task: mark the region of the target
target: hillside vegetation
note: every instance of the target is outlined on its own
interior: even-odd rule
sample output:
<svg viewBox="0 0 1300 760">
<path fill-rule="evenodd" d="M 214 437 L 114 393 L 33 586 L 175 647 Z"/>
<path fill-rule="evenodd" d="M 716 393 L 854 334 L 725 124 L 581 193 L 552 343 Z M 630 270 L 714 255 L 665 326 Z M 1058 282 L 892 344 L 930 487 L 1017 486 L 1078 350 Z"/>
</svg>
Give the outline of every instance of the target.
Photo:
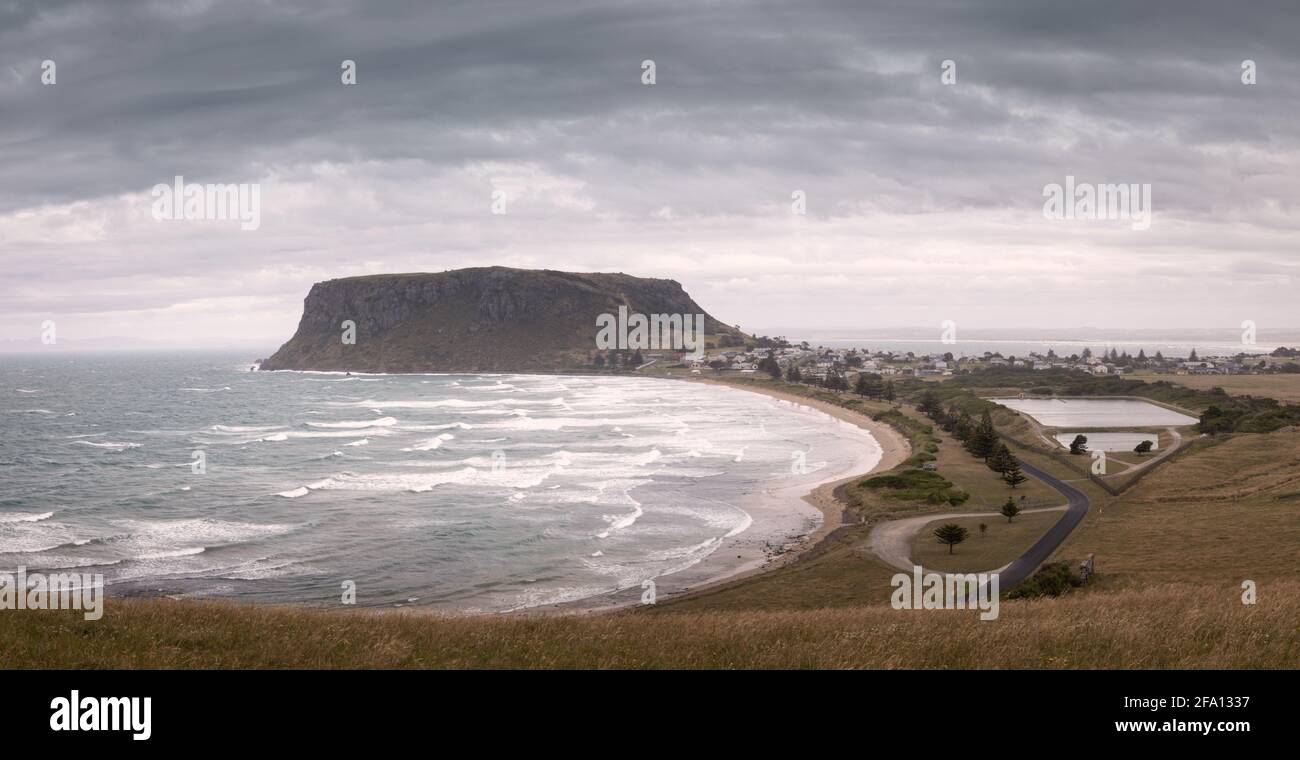
<svg viewBox="0 0 1300 760">
<path fill-rule="evenodd" d="M 1300 662 L 1296 623 L 1300 618 L 1300 582 L 1276 586 L 1272 603 L 1246 607 L 1231 592 L 1207 596 L 1201 588 L 1173 585 L 1138 590 L 1002 603 L 1000 619 L 980 622 L 976 611 L 892 610 L 888 605 L 795 612 L 630 613 L 576 617 L 490 617 L 442 619 L 412 614 L 349 613 L 164 600 L 112 601 L 101 621 L 89 622 L 68 611 L 0 615 L 0 667 L 49 668 L 1098 668 L 1271 668 Z"/>
</svg>

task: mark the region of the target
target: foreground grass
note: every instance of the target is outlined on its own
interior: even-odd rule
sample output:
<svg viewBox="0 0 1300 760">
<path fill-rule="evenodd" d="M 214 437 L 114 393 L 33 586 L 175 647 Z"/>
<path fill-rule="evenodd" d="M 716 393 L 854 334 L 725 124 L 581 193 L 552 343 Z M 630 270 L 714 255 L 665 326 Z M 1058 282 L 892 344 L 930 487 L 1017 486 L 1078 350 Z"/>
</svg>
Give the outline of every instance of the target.
<svg viewBox="0 0 1300 760">
<path fill-rule="evenodd" d="M 1236 593 L 1212 593 L 1195 586 L 1171 586 L 1104 593 L 1074 593 L 1058 598 L 1003 603 L 999 620 L 981 622 L 974 611 L 898 611 L 882 606 L 797 612 L 628 613 L 575 617 L 487 617 L 451 619 L 405 614 L 315 611 L 209 602 L 158 600 L 113 600 L 101 621 L 88 622 L 71 612 L 0 613 L 0 667 L 53 668 L 1291 668 L 1300 667 L 1300 582 L 1279 584 L 1256 606 L 1243 606 Z"/>
</svg>

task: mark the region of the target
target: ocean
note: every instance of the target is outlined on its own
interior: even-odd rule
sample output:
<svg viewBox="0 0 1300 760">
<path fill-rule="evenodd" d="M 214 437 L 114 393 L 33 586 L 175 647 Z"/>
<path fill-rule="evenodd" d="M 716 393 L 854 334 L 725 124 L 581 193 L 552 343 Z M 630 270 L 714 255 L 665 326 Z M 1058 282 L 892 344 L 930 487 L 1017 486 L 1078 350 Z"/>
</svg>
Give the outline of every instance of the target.
<svg viewBox="0 0 1300 760">
<path fill-rule="evenodd" d="M 880 448 L 866 431 L 810 408 L 731 388 L 648 378 L 523 375 L 349 375 L 337 373 L 250 372 L 250 361 L 238 355 L 162 354 L 0 355 L 0 570 L 103 572 L 111 595 L 156 594 L 326 606 L 341 604 L 345 584 L 354 584 L 357 606 L 417 606 L 452 612 L 500 612 L 595 598 L 654 579 L 690 578 L 694 582 L 740 570 L 757 549 L 775 549 L 817 528 L 821 515 L 798 497 L 818 484 L 866 471 L 880 458 Z"/>
</svg>

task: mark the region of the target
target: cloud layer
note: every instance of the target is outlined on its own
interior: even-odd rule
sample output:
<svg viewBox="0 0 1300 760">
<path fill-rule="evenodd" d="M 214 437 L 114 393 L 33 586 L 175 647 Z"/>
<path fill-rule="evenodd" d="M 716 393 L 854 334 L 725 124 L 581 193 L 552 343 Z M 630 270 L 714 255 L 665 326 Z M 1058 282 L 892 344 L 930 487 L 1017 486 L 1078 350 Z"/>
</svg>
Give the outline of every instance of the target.
<svg viewBox="0 0 1300 760">
<path fill-rule="evenodd" d="M 1235 327 L 1242 319 L 1293 328 L 1300 179 L 1300 17 L 1288 3 L 1051 3 L 985 2 L 643 3 L 45 2 L 0 5 L 0 262 L 0 338 L 31 339 L 44 319 L 57 319 L 61 338 L 128 336 L 180 345 L 277 344 L 291 333 L 310 283 L 337 276 L 498 264 L 674 277 L 720 318 L 748 327 L 883 327 L 956 321 L 967 326 Z M 150 216 L 151 188 L 180 174 L 192 182 L 262 183 L 262 226 L 247 233 L 231 222 L 158 222 Z M 1069 176 L 1091 183 L 1150 183 L 1155 211 L 1150 231 L 1116 221 L 1056 221 L 1042 216 L 1043 187 Z M 340 64 L 357 61 L 357 85 L 340 84 Z M 40 83 L 45 59 L 57 64 L 57 85 Z M 1242 84 L 1242 61 L 1255 61 L 1258 84 Z M 645 59 L 655 61 L 656 84 L 640 82 Z M 956 83 L 941 83 L 943 61 L 956 62 Z M 795 190 L 806 195 L 806 216 L 790 211 Z M 493 192 L 504 194 L 506 214 L 491 214 Z"/>
</svg>

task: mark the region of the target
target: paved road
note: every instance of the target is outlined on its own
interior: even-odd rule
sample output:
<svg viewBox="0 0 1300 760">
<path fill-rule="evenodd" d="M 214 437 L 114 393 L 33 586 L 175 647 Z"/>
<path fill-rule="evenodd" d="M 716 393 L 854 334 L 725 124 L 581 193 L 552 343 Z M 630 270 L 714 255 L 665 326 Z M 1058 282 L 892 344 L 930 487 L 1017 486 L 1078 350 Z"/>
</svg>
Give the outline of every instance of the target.
<svg viewBox="0 0 1300 760">
<path fill-rule="evenodd" d="M 1065 514 L 1026 552 L 1004 567 L 983 572 L 999 574 L 999 588 L 1006 590 L 1029 577 L 1073 531 L 1086 515 L 1090 504 L 1088 497 L 1070 485 L 1021 460 L 1021 469 L 1049 485 L 1067 498 L 1067 505 L 1042 509 L 1026 510 L 1021 514 L 1065 510 Z M 870 550 L 889 565 L 905 570 L 911 570 L 914 565 L 910 555 L 911 541 L 917 532 L 926 525 L 940 520 L 998 515 L 998 513 L 953 513 L 923 515 L 881 523 L 872 530 L 868 540 Z"/>
<path fill-rule="evenodd" d="M 1029 577 L 1049 557 L 1083 520 L 1091 503 L 1086 495 L 1072 486 L 1022 460 L 1019 465 L 1024 472 L 1039 479 L 1064 495 L 1067 499 L 1066 511 L 1063 517 L 1054 525 L 1027 551 L 1007 566 L 1000 574 L 999 584 L 1002 589 L 1009 589 Z"/>
</svg>

